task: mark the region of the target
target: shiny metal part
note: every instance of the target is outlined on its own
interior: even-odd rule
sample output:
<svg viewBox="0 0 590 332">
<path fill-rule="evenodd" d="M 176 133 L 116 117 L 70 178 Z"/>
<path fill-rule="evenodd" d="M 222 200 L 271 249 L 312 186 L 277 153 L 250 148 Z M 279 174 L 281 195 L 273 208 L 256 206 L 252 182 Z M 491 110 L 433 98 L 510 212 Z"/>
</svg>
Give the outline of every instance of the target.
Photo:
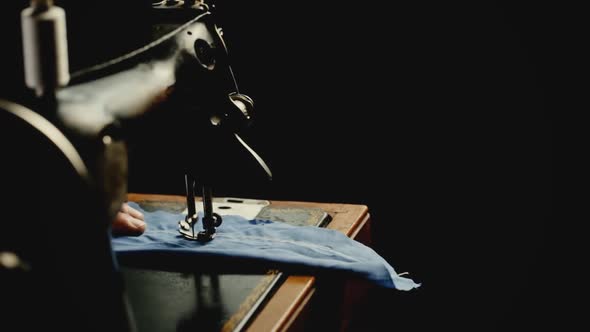
<svg viewBox="0 0 590 332">
<path fill-rule="evenodd" d="M 180 234 L 187 239 L 202 242 L 206 242 L 210 241 L 215 237 L 216 227 L 220 226 L 222 222 L 222 217 L 216 213 L 213 212 L 212 199 L 212 187 L 208 185 L 203 185 L 203 191 L 202 201 L 204 214 L 202 218 L 203 230 L 195 234 L 194 226 L 200 220 L 195 208 L 194 192 L 195 182 L 191 175 L 185 174 L 185 181 L 188 213 L 184 220 L 179 221 L 179 230 Z"/>
</svg>

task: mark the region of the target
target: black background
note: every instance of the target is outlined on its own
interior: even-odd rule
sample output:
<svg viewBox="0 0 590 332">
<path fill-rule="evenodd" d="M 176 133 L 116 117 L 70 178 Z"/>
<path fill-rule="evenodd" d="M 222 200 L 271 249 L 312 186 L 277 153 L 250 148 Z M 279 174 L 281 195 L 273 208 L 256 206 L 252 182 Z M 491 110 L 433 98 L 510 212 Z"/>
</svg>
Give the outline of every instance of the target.
<svg viewBox="0 0 590 332">
<path fill-rule="evenodd" d="M 551 203 L 551 134 L 552 114 L 549 106 L 554 92 L 549 86 L 555 35 L 554 8 L 537 1 L 499 1 L 455 3 L 427 1 L 412 4 L 328 1 L 314 2 L 256 2 L 218 1 L 217 8 L 240 88 L 256 101 L 256 123 L 243 137 L 267 160 L 275 176 L 271 183 L 256 175 L 216 189 L 216 194 L 260 198 L 365 204 L 370 208 L 374 230 L 374 248 L 400 272 L 407 271 L 422 287 L 411 292 L 381 291 L 373 293 L 375 305 L 363 308 L 366 319 L 358 329 L 422 331 L 433 327 L 455 330 L 500 331 L 568 325 L 556 312 L 561 312 L 551 285 L 551 236 L 554 225 Z M 70 52 L 73 67 L 96 63 L 123 49 L 133 49 L 133 34 L 144 21 L 129 8 L 121 6 L 118 11 L 87 2 L 82 14 L 68 20 L 72 44 Z M 154 157 L 131 160 L 130 191 L 184 194 L 183 180 L 162 172 Z M 4 29 L 3 68 L 3 91 L 18 90 L 19 75 L 11 72 L 19 68 L 18 30 Z M 7 26 L 18 21 L 5 10 Z"/>
<path fill-rule="evenodd" d="M 252 142 L 268 160 L 276 174 L 271 194 L 289 199 L 360 203 L 369 205 L 374 225 L 375 248 L 400 272 L 405 271 L 424 286 L 412 293 L 375 292 L 375 305 L 367 308 L 361 329 L 422 331 L 436 327 L 455 330 L 498 331 L 566 326 L 570 322 L 557 316 L 566 304 L 553 301 L 556 290 L 550 288 L 553 221 L 551 217 L 551 115 L 549 107 L 554 91 L 549 88 L 556 10 L 537 2 L 497 2 L 452 4 L 429 1 L 416 4 L 378 4 L 346 5 L 335 0 L 307 6 L 231 4 L 240 14 L 224 25 L 241 87 L 255 97 L 260 114 Z"/>
</svg>

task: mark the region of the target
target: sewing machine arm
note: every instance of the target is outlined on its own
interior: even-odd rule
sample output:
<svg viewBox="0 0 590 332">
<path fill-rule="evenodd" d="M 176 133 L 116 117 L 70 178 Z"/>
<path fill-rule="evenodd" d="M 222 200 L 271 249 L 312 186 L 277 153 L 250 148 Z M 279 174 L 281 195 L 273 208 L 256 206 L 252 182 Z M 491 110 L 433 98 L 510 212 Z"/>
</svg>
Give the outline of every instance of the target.
<svg viewBox="0 0 590 332">
<path fill-rule="evenodd" d="M 216 172 L 217 163 L 224 148 L 222 142 L 242 145 L 270 178 L 270 169 L 260 157 L 238 136 L 239 132 L 248 127 L 252 121 L 253 101 L 247 96 L 240 93 L 229 63 L 228 52 L 223 39 L 221 29 L 215 25 L 211 12 L 204 10 L 192 19 L 141 49 L 108 62 L 73 74 L 71 84 L 57 92 L 55 113 L 59 123 L 79 145 L 96 147 L 92 149 L 83 149 L 91 165 L 96 165 L 94 173 L 101 177 L 97 183 L 105 183 L 102 189 L 108 209 L 113 215 L 124 199 L 126 191 L 125 181 L 126 168 L 123 151 L 125 147 L 121 143 L 138 144 L 158 131 L 161 127 L 174 128 L 161 138 L 163 144 L 169 147 L 168 154 L 161 157 L 176 160 L 185 175 L 188 214 L 186 220 L 180 221 L 179 230 L 186 238 L 207 241 L 213 239 L 215 228 L 221 224 L 221 217 L 213 213 L 211 206 L 212 192 L 211 186 L 221 175 Z M 195 235 L 194 226 L 198 219 L 194 205 L 194 191 L 197 178 L 202 184 L 204 211 L 203 222 L 204 230 Z"/>
</svg>

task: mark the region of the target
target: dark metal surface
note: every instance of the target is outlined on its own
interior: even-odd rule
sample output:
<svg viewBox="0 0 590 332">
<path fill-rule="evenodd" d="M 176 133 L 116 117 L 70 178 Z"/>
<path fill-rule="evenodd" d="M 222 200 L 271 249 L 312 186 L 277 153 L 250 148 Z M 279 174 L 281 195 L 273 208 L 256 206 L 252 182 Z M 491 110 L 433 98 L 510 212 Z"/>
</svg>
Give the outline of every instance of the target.
<svg viewBox="0 0 590 332">
<path fill-rule="evenodd" d="M 60 130 L 42 116 L 20 105 L 0 100 L 0 148 L 3 158 L 0 168 L 0 177 L 4 202 L 0 225 L 0 255 L 3 261 L 0 265 L 0 305 L 3 309 L 3 324 L 17 330 L 34 330 L 41 326 L 62 331 L 104 331 L 109 330 L 132 331 L 132 324 L 122 290 L 122 276 L 113 263 L 109 234 L 109 213 L 101 201 L 98 187 L 84 161 L 73 145 Z M 17 265 L 10 263 L 10 257 L 17 261 Z"/>
<path fill-rule="evenodd" d="M 60 124 L 78 141 L 96 140 L 107 128 L 118 128 L 130 144 L 142 144 L 163 126 L 176 129 L 171 134 L 159 137 L 160 145 L 173 147 L 162 158 L 171 158 L 176 153 L 186 156 L 178 165 L 194 182 L 187 184 L 187 199 L 191 202 L 196 179 L 214 184 L 225 176 L 216 167 L 224 162 L 223 153 L 229 145 L 243 146 L 252 157 L 252 161 L 259 164 L 270 177 L 270 171 L 262 159 L 240 138 L 236 141 L 233 137 L 252 122 L 253 102 L 251 98 L 240 93 L 228 60 L 227 48 L 207 6 L 197 6 L 188 11 L 196 16 L 184 24 L 142 48 L 113 60 L 73 73 L 71 85 L 57 92 L 56 116 Z M 213 239 L 216 225 L 221 224 L 221 217 L 215 215 L 205 206 L 205 215 L 202 220 L 204 230 L 194 235 L 194 224 L 198 221 L 189 204 L 189 215 L 180 225 L 180 232 L 187 237 L 207 241 Z M 202 184 L 205 205 L 212 194 L 210 186 Z M 116 205 L 121 203 L 122 196 L 110 195 Z M 91 159 L 98 152 L 93 150 L 89 153 Z"/>
<path fill-rule="evenodd" d="M 261 274 L 210 274 L 167 271 L 128 267 L 124 267 L 123 271 L 126 282 L 126 286 L 138 327 L 138 331 L 144 332 L 187 331 L 237 331 L 247 322 L 250 315 L 257 309 L 264 299 L 267 291 L 271 291 L 280 277 L 277 273 Z"/>
<path fill-rule="evenodd" d="M 31 117 L 14 117 L 23 106 L 6 102 L 0 103 L 0 117 L 9 119 L 0 123 L 4 157 L 1 175 L 16 184 L 3 187 L 4 195 L 12 195 L 7 205 L 15 209 L 3 221 L 0 235 L 1 271 L 2 303 L 13 308 L 7 313 L 22 327 L 28 328 L 25 316 L 32 311 L 48 329 L 67 330 L 134 331 L 134 323 L 126 304 L 123 279 L 110 246 L 110 223 L 127 196 L 128 147 L 149 144 L 155 136 L 160 146 L 172 147 L 162 158 L 178 161 L 177 168 L 187 176 L 187 200 L 194 201 L 194 179 L 201 181 L 205 205 L 204 230 L 197 235 L 210 241 L 222 219 L 211 210 L 212 185 L 223 176 L 216 165 L 223 161 L 224 143 L 240 146 L 233 136 L 251 122 L 252 103 L 250 98 L 240 94 L 231 68 L 220 28 L 216 25 L 212 8 L 201 1 L 153 2 L 150 18 L 156 38 L 133 51 L 105 62 L 72 72 L 69 85 L 38 97 L 26 95 L 22 100 L 30 107 L 21 113 Z M 42 122 L 48 124 L 54 134 L 48 135 L 34 125 Z M 19 266 L 27 266 L 31 269 L 10 269 L 10 257 L 16 257 Z M 160 136 L 156 134 L 161 128 L 175 128 Z M 19 222 L 13 220 L 26 211 L 26 220 Z M 219 291 L 219 283 L 213 279 L 212 289 Z M 201 283 L 196 283 L 197 294 L 201 294 Z M 137 9 L 145 14 L 145 3 Z M 192 326 L 190 317 L 185 326 Z M 54 141 L 59 135 L 63 142 Z M 49 197 L 39 198 L 43 192 Z M 74 164 L 72 155 L 78 158 Z"/>
</svg>

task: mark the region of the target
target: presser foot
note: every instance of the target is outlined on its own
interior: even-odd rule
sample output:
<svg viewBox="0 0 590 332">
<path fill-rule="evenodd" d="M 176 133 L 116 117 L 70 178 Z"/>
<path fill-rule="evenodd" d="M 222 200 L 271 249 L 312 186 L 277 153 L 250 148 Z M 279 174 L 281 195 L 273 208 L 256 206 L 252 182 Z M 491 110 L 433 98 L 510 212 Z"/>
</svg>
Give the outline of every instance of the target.
<svg viewBox="0 0 590 332">
<path fill-rule="evenodd" d="M 208 242 L 214 239 L 216 231 L 215 227 L 217 227 L 221 224 L 222 220 L 221 216 L 214 212 L 212 218 L 203 218 L 203 224 L 210 226 L 205 228 L 206 229 L 195 234 L 194 227 L 199 218 L 196 216 L 191 217 L 187 216 L 185 220 L 179 221 L 179 231 L 182 236 L 187 239 L 191 240 L 195 240 L 201 242 Z"/>
</svg>

